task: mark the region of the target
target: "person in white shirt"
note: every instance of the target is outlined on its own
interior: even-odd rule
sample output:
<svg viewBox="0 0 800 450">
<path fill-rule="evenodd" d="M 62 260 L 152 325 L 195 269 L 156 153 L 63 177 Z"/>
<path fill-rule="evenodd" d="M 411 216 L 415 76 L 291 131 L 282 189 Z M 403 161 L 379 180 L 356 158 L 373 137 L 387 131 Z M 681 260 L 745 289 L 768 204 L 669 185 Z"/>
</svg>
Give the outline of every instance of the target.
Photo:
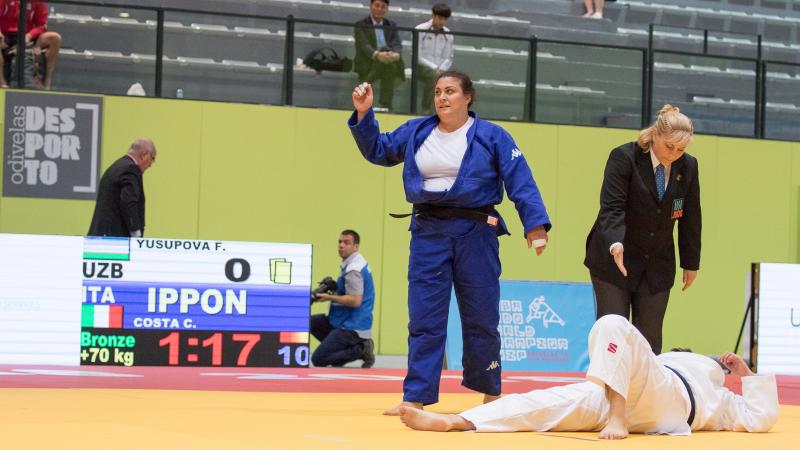
<svg viewBox="0 0 800 450">
<path fill-rule="evenodd" d="M 732 353 L 725 353 L 720 360 L 733 374 L 742 378 L 742 396 L 735 394 L 723 386 L 724 374 L 720 365 L 708 357 L 688 352 L 671 352 L 655 356 L 644 336 L 622 316 L 606 315 L 597 320 L 589 335 L 590 363 L 585 382 L 510 395 L 457 414 L 440 414 L 401 406 L 401 419 L 409 428 L 428 431 L 475 430 L 479 432 L 546 431 L 599 431 L 599 439 L 623 439 L 630 433 L 689 435 L 692 430 L 766 432 L 777 422 L 779 410 L 775 375 L 755 376 L 739 356 Z"/>
<path fill-rule="evenodd" d="M 433 96 L 434 80 L 442 73 L 450 69 L 453 63 L 454 53 L 454 37 L 450 34 L 446 24 L 452 12 L 448 5 L 442 3 L 438 3 L 432 6 L 432 19 L 416 26 L 415 29 L 427 31 L 419 33 L 419 53 L 417 69 L 420 82 L 420 90 L 422 94 L 421 112 L 426 115 L 431 113 L 433 106 Z"/>
</svg>

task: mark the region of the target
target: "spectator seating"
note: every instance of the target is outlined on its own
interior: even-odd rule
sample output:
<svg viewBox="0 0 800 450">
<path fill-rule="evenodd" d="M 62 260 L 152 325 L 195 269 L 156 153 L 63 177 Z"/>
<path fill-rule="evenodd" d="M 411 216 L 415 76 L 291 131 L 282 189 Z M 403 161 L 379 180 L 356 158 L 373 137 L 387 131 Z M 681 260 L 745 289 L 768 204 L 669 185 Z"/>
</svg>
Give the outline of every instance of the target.
<svg viewBox="0 0 800 450">
<path fill-rule="evenodd" d="M 651 0 L 620 0 L 606 5 L 606 20 L 580 19 L 580 2 L 567 0 L 456 0 L 450 24 L 454 30 L 523 38 L 535 33 L 539 38 L 573 42 L 577 44 L 539 42 L 536 69 L 536 121 L 629 127 L 641 126 L 642 51 L 585 47 L 585 42 L 638 47 L 646 47 L 649 23 L 655 23 L 655 48 L 703 51 L 703 31 L 677 27 L 709 27 L 720 31 L 709 34 L 708 49 L 716 55 L 753 57 L 756 53 L 756 36 L 741 33 L 762 32 L 764 57 L 790 65 L 768 64 L 767 103 L 768 132 L 779 138 L 800 139 L 800 132 L 790 125 L 800 116 L 800 74 L 791 63 L 800 62 L 797 28 L 800 24 L 800 11 L 765 0 L 676 0 L 668 4 Z M 163 96 L 175 96 L 180 88 L 186 98 L 280 104 L 283 75 L 287 13 L 301 19 L 295 27 L 293 104 L 300 106 L 350 108 L 349 89 L 357 81 L 354 73 L 313 72 L 298 63 L 310 50 L 326 46 L 353 58 L 352 27 L 302 23 L 303 17 L 352 23 L 367 12 L 364 2 L 356 0 L 193 0 L 184 5 L 178 0 L 174 7 L 215 9 L 213 5 L 228 4 L 224 10 L 272 16 L 280 20 L 234 18 L 209 14 L 165 13 Z M 140 82 L 151 95 L 155 85 L 155 13 L 143 10 L 125 11 L 111 8 L 62 5 L 51 3 L 51 26 L 64 36 L 61 67 L 55 79 L 57 89 L 123 94 L 132 83 Z M 728 59 L 655 54 L 654 104 L 670 101 L 698 117 L 697 131 L 752 136 L 756 80 L 754 64 Z M 528 41 L 458 36 L 454 68 L 464 68 L 473 75 L 481 95 L 475 109 L 488 118 L 523 120 L 528 72 Z M 425 0 L 393 0 L 390 17 L 409 28 L 431 16 Z M 399 83 L 394 108 L 398 112 L 409 112 L 410 82 Z M 402 31 L 405 62 L 411 61 L 411 32 Z M 87 67 L 95 76 L 85 77 Z"/>
</svg>

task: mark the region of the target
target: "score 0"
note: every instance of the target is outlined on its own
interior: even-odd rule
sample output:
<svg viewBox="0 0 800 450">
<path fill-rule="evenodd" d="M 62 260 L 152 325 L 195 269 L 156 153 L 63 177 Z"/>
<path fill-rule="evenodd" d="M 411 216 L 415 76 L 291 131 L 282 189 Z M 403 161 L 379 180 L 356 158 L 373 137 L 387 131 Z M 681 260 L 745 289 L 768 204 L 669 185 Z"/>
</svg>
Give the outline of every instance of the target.
<svg viewBox="0 0 800 450">
<path fill-rule="evenodd" d="M 243 282 L 250 278 L 251 270 L 250 263 L 246 259 L 240 258 L 231 258 L 225 264 L 225 277 L 232 282 Z M 239 269 L 237 274 L 237 269 Z"/>
</svg>

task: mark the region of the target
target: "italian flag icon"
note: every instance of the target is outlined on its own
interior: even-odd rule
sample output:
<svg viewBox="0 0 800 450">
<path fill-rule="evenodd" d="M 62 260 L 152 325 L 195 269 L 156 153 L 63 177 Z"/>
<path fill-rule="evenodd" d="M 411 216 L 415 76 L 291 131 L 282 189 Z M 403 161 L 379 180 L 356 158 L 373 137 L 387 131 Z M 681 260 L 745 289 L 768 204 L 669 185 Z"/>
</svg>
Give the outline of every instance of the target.
<svg viewBox="0 0 800 450">
<path fill-rule="evenodd" d="M 123 305 L 82 305 L 81 326 L 89 328 L 122 328 L 123 322 Z"/>
</svg>

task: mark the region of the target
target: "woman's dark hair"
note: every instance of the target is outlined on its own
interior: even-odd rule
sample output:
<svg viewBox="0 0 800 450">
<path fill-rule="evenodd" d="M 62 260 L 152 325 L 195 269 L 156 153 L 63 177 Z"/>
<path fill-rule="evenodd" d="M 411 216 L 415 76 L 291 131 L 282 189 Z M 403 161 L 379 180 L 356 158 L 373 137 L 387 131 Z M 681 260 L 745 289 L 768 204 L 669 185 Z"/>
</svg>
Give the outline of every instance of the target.
<svg viewBox="0 0 800 450">
<path fill-rule="evenodd" d="M 681 348 L 675 347 L 677 348 L 673 348 L 669 351 L 674 352 L 692 352 L 691 348 Z"/>
<path fill-rule="evenodd" d="M 432 13 L 435 15 L 446 18 L 450 17 L 452 12 L 449 6 L 443 3 L 435 3 L 432 8 Z"/>
<path fill-rule="evenodd" d="M 459 80 L 462 91 L 465 95 L 471 96 L 471 99 L 468 105 L 468 108 L 472 106 L 476 99 L 476 92 L 471 79 L 467 74 L 456 70 L 450 70 L 440 73 L 434 82 L 434 87 L 441 78 L 451 77 Z"/>
</svg>

